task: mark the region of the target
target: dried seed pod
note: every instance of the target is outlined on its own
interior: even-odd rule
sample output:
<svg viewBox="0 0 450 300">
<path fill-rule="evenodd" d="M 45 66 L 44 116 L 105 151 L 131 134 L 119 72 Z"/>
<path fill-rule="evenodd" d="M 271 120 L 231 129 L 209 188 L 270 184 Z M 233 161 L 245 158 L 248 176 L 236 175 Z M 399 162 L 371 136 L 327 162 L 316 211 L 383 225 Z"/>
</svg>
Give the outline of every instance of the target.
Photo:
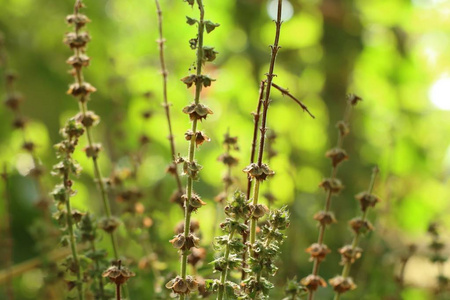
<svg viewBox="0 0 450 300">
<path fill-rule="evenodd" d="M 119 260 L 110 267 L 105 271 L 102 274 L 103 277 L 107 277 L 113 282 L 117 285 L 121 285 L 125 283 L 130 278 L 135 276 L 135 273 L 134 273 L 130 271 L 126 268 L 121 266 L 121 261 Z"/>
<path fill-rule="evenodd" d="M 319 286 L 324 287 L 328 286 L 327 285 L 325 281 L 322 277 L 314 275 L 311 274 L 301 280 L 301 284 L 305 286 L 308 290 L 312 291 L 316 291 L 317 290 Z"/>
<path fill-rule="evenodd" d="M 322 180 L 322 182 L 318 185 L 321 187 L 326 191 L 330 191 L 331 193 L 336 194 L 340 192 L 344 187 L 339 179 L 335 178 L 326 178 Z"/>
<path fill-rule="evenodd" d="M 86 82 L 80 84 L 78 83 L 74 83 L 70 85 L 68 91 L 66 93 L 75 97 L 81 96 L 85 97 L 92 93 L 96 91 L 96 88 L 94 87 L 90 84 Z"/>
<path fill-rule="evenodd" d="M 364 220 L 358 217 L 359 218 L 355 218 L 349 221 L 349 224 L 354 232 L 357 234 L 361 233 L 364 234 L 374 229 L 373 225 L 368 221 L 366 220 Z"/>
<path fill-rule="evenodd" d="M 187 114 L 191 117 L 190 118 L 191 121 L 195 120 L 199 120 L 206 119 L 207 115 L 209 114 L 213 114 L 213 111 L 205 105 L 200 103 L 199 104 L 191 103 L 191 104 L 183 108 L 183 113 Z"/>
<path fill-rule="evenodd" d="M 345 246 L 341 248 L 338 250 L 341 255 L 341 264 L 343 265 L 347 263 L 349 263 L 353 264 L 356 260 L 360 258 L 362 254 L 362 249 L 358 247 L 354 248 L 354 250 L 352 245 L 345 245 Z"/>
<path fill-rule="evenodd" d="M 350 277 L 337 276 L 329 280 L 330 285 L 333 286 L 333 290 L 338 293 L 341 294 L 347 292 L 347 291 L 356 289 L 356 285 L 354 283 L 352 278 Z"/>
<path fill-rule="evenodd" d="M 119 219 L 115 217 L 111 217 L 109 218 L 102 218 L 99 222 L 99 227 L 108 233 L 113 233 L 121 223 Z"/>
<path fill-rule="evenodd" d="M 261 181 L 265 180 L 268 176 L 271 176 L 275 174 L 275 172 L 271 170 L 267 164 L 262 164 L 260 168 L 256 163 L 252 163 L 244 169 L 243 168 L 243 172 L 247 173 L 248 175 L 257 180 Z"/>
<path fill-rule="evenodd" d="M 308 247 L 305 251 L 311 255 L 310 260 L 310 261 L 314 261 L 316 259 L 320 262 L 324 260 L 326 256 L 327 255 L 332 251 L 324 244 L 313 243 L 310 247 Z"/>
<path fill-rule="evenodd" d="M 367 208 L 372 207 L 374 207 L 379 201 L 380 203 L 380 198 L 375 195 L 366 192 L 362 192 L 358 194 L 354 197 L 360 202 L 361 209 L 363 212 L 367 210 Z"/>
<path fill-rule="evenodd" d="M 345 150 L 338 148 L 334 148 L 329 150 L 328 150 L 325 155 L 327 157 L 331 159 L 333 167 L 334 167 L 338 166 L 341 162 L 348 159 L 348 156 Z"/>
<path fill-rule="evenodd" d="M 334 223 L 338 222 L 337 221 L 333 213 L 332 212 L 320 211 L 314 215 L 314 219 L 318 221 L 321 225 L 328 225 Z"/>
</svg>

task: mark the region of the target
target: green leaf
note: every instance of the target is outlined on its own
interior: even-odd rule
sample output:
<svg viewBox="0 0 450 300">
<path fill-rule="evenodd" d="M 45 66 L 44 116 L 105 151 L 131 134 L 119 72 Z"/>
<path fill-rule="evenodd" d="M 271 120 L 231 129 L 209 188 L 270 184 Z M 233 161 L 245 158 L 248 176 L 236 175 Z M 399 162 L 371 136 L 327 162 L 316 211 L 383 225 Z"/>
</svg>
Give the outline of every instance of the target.
<svg viewBox="0 0 450 300">
<path fill-rule="evenodd" d="M 207 33 L 209 33 L 215 29 L 215 28 L 220 26 L 220 24 L 218 23 L 212 23 L 214 22 L 207 20 L 209 21 L 205 21 L 205 28 Z"/>
<path fill-rule="evenodd" d="M 187 24 L 191 25 L 195 25 L 194 24 L 198 23 L 198 20 L 195 19 L 188 16 L 186 16 L 187 22 L 186 20 Z"/>
</svg>

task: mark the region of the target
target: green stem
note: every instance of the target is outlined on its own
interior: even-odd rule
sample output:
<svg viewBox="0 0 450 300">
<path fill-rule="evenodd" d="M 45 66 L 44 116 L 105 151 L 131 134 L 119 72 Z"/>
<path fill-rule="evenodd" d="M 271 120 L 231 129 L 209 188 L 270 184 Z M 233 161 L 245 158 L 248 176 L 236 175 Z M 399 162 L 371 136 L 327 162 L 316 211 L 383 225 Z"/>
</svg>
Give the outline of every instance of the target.
<svg viewBox="0 0 450 300">
<path fill-rule="evenodd" d="M 232 240 L 236 230 L 234 228 L 230 233 L 228 237 L 228 243 L 227 243 L 224 255 L 224 259 L 226 263 L 225 269 L 223 270 L 222 271 L 220 281 L 219 291 L 218 293 L 217 300 L 222 300 L 224 296 L 225 289 L 225 285 L 228 275 L 229 267 L 228 263 L 228 259 L 230 254 L 230 248 L 229 244 Z"/>
<path fill-rule="evenodd" d="M 195 104 L 198 104 L 200 100 L 200 95 L 202 88 L 202 84 L 200 75 L 202 74 L 203 50 L 204 17 L 204 9 L 202 0 L 197 0 L 198 7 L 200 12 L 200 18 L 198 24 L 198 39 L 196 57 L 197 55 L 197 62 L 196 71 L 197 78 L 195 86 L 196 87 L 194 100 Z M 189 203 L 190 203 L 193 193 L 193 178 L 188 176 L 186 191 L 187 195 L 185 203 L 185 210 L 184 233 L 185 240 L 187 240 L 190 232 L 191 212 Z M 188 158 L 189 163 L 192 164 L 195 158 L 195 144 L 198 120 L 194 119 L 192 122 L 191 129 L 194 134 L 189 143 Z M 182 251 L 181 264 L 181 276 L 184 281 L 187 276 L 187 261 L 189 250 L 187 249 Z M 180 294 L 180 300 L 184 300 L 186 296 L 185 294 Z"/>
<path fill-rule="evenodd" d="M 250 223 L 250 243 L 252 246 L 255 242 L 256 238 L 256 231 L 257 219 L 256 219 L 252 217 Z M 260 182 L 259 180 L 255 180 L 255 183 L 252 198 L 253 196 L 253 200 L 252 202 L 253 206 L 256 206 L 258 203 L 259 192 Z"/>
<path fill-rule="evenodd" d="M 80 300 L 84 300 L 84 296 L 81 275 L 80 264 L 77 252 L 76 245 L 75 234 L 74 236 L 73 228 L 74 224 L 73 223 L 71 207 L 70 202 L 70 193 L 71 187 L 68 185 L 69 179 L 68 169 L 64 173 L 64 177 L 65 197 L 66 211 L 67 209 L 66 220 L 68 229 L 70 244 L 73 260 L 76 268 L 76 272 L 77 282 L 76 284 L 78 293 L 78 297 Z M 70 159 L 70 157 L 67 158 Z"/>
</svg>

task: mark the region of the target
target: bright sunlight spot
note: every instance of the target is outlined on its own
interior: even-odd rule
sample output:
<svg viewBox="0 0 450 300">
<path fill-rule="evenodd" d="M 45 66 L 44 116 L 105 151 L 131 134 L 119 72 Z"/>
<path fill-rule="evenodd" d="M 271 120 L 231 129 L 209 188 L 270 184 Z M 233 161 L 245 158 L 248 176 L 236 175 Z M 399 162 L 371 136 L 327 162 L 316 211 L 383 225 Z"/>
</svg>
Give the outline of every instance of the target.
<svg viewBox="0 0 450 300">
<path fill-rule="evenodd" d="M 429 91 L 429 97 L 431 101 L 434 105 L 440 109 L 445 110 L 450 110 L 450 77 L 445 77 L 447 78 L 442 78 L 436 81 L 432 86 Z"/>
<path fill-rule="evenodd" d="M 282 5 L 282 13 L 281 17 L 282 21 L 287 21 L 292 18 L 293 14 L 293 8 L 292 4 L 288 1 L 287 0 L 283 0 Z M 272 19 L 276 20 L 277 16 L 278 0 L 273 0 L 269 2 L 267 6 L 267 10 L 269 15 Z"/>
</svg>

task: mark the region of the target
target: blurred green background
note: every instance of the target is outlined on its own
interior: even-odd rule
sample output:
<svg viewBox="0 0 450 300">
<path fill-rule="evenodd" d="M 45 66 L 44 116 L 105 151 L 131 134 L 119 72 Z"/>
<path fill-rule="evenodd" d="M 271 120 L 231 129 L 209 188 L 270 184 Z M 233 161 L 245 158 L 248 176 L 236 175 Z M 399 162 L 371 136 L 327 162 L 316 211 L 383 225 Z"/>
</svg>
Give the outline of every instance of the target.
<svg viewBox="0 0 450 300">
<path fill-rule="evenodd" d="M 282 27 L 275 82 L 302 100 L 317 118 L 313 120 L 291 101 L 273 90 L 268 127 L 279 135 L 274 147 L 279 153 L 269 164 L 277 173 L 270 181 L 271 192 L 278 198 L 275 206 L 290 205 L 292 222 L 280 261 L 273 299 L 281 299 L 282 287 L 288 277 L 304 277 L 310 273 L 312 266 L 304 249 L 317 239 L 316 223 L 311 216 L 323 207 L 325 194 L 317 187 L 322 177 L 329 177 L 330 165 L 323 153 L 336 144 L 337 133 L 334 125 L 343 116 L 346 92 L 356 93 L 364 99 L 352 113 L 351 133 L 343 143 L 351 159 L 338 170 L 346 189 L 332 204 L 339 222 L 326 233 L 326 242 L 333 251 L 321 267 L 321 275 L 327 280 L 340 272 L 338 248 L 352 239 L 346 222 L 359 213 L 353 195 L 367 188 L 373 165 L 378 164 L 382 171 L 374 190 L 384 201 L 369 215 L 377 230 L 362 241 L 363 256 L 351 271 L 359 288 L 342 299 L 433 299 L 429 288 L 435 285 L 436 268 L 426 260 L 428 255 L 426 229 L 430 221 L 440 222 L 447 237 L 449 232 L 450 118 L 450 2 L 443 0 L 291 0 L 284 5 L 286 19 Z M 151 246 L 164 264 L 161 271 L 165 274 L 178 271 L 178 255 L 168 242 L 173 235 L 173 228 L 182 218 L 182 210 L 168 202 L 176 182 L 163 171 L 170 160 L 167 128 L 162 103 L 162 89 L 157 44 L 157 21 L 154 1 L 86 0 L 84 13 L 93 21 L 87 26 L 92 38 L 87 53 L 92 59 L 90 67 L 85 71 L 85 78 L 98 89 L 88 106 L 103 118 L 100 126 L 95 129 L 95 136 L 106 148 L 100 159 L 103 175 L 108 176 L 114 166 L 132 168 L 130 157 L 137 153 L 139 136 L 145 132 L 152 140 L 145 149 L 136 184 L 144 193 L 143 203 L 153 221 L 149 236 Z M 200 126 L 212 140 L 200 148 L 196 157 L 204 167 L 196 190 L 208 204 L 193 217 L 200 220 L 203 246 L 211 245 L 214 223 L 215 197 L 222 189 L 221 177 L 225 169 L 216 159 L 223 151 L 221 144 L 226 130 L 240 138 L 239 166 L 232 172 L 239 180 L 237 187 L 245 189 L 245 174 L 240 171 L 248 164 L 253 123 L 251 113 L 256 107 L 259 82 L 267 71 L 275 28 L 270 16 L 270 6 L 267 0 L 237 0 L 219 1 L 205 0 L 206 18 L 222 25 L 205 38 L 205 43 L 215 47 L 219 54 L 215 63 L 206 65 L 206 72 L 218 80 L 203 92 L 203 101 L 216 112 Z M 63 18 L 72 11 L 73 1 L 0 0 L 0 30 L 4 35 L 10 66 L 20 75 L 17 87 L 26 97 L 22 112 L 31 120 L 26 135 L 38 144 L 37 154 L 49 171 L 56 160 L 52 145 L 61 140 L 58 132 L 61 125 L 79 110 L 76 101 L 64 93 L 72 80 L 64 60 L 72 53 L 62 42 L 64 33 L 70 31 Z M 11 172 L 10 178 L 14 263 L 19 263 L 38 256 L 29 228 L 39 216 L 34 204 L 39 196 L 33 180 L 24 176 L 30 167 L 30 156 L 21 150 L 22 133 L 11 128 L 11 112 L 3 106 L 0 111 L 0 163 L 6 162 Z M 183 155 L 188 153 L 184 133 L 190 126 L 187 118 L 180 110 L 193 99 L 193 95 L 179 79 L 187 75 L 195 60 L 195 52 L 190 50 L 188 41 L 196 35 L 195 27 L 187 25 L 185 16 L 197 17 L 198 12 L 180 0 L 161 1 L 164 18 L 165 51 L 169 73 L 169 91 L 177 151 Z M 74 184 L 78 193 L 73 199 L 73 207 L 102 215 L 102 208 L 92 181 L 93 171 L 91 164 L 79 150 L 75 157 L 83 167 L 82 175 Z M 44 275 L 36 270 L 14 279 L 16 299 L 37 299 Z M 410 287 L 400 291 L 394 279 L 398 271 L 401 255 L 412 241 L 419 245 L 418 253 L 408 266 L 406 279 Z M 153 273 L 144 270 L 128 285 L 134 299 L 151 299 Z M 131 258 L 130 265 L 133 269 L 145 252 L 139 244 L 126 239 L 126 230 L 122 227 L 119 242 L 123 253 Z M 47 174 L 44 181 L 49 192 L 58 180 Z M 332 291 L 329 286 L 318 294 L 319 299 L 331 299 Z M 139 116 L 148 108 L 154 112 L 148 123 Z M 207 260 L 199 271 L 207 277 L 212 269 Z M 113 204 L 115 212 L 122 210 L 120 204 Z M 148 91 L 154 95 L 148 99 L 142 95 Z M 6 214 L 1 204 L 0 216 Z"/>
</svg>

